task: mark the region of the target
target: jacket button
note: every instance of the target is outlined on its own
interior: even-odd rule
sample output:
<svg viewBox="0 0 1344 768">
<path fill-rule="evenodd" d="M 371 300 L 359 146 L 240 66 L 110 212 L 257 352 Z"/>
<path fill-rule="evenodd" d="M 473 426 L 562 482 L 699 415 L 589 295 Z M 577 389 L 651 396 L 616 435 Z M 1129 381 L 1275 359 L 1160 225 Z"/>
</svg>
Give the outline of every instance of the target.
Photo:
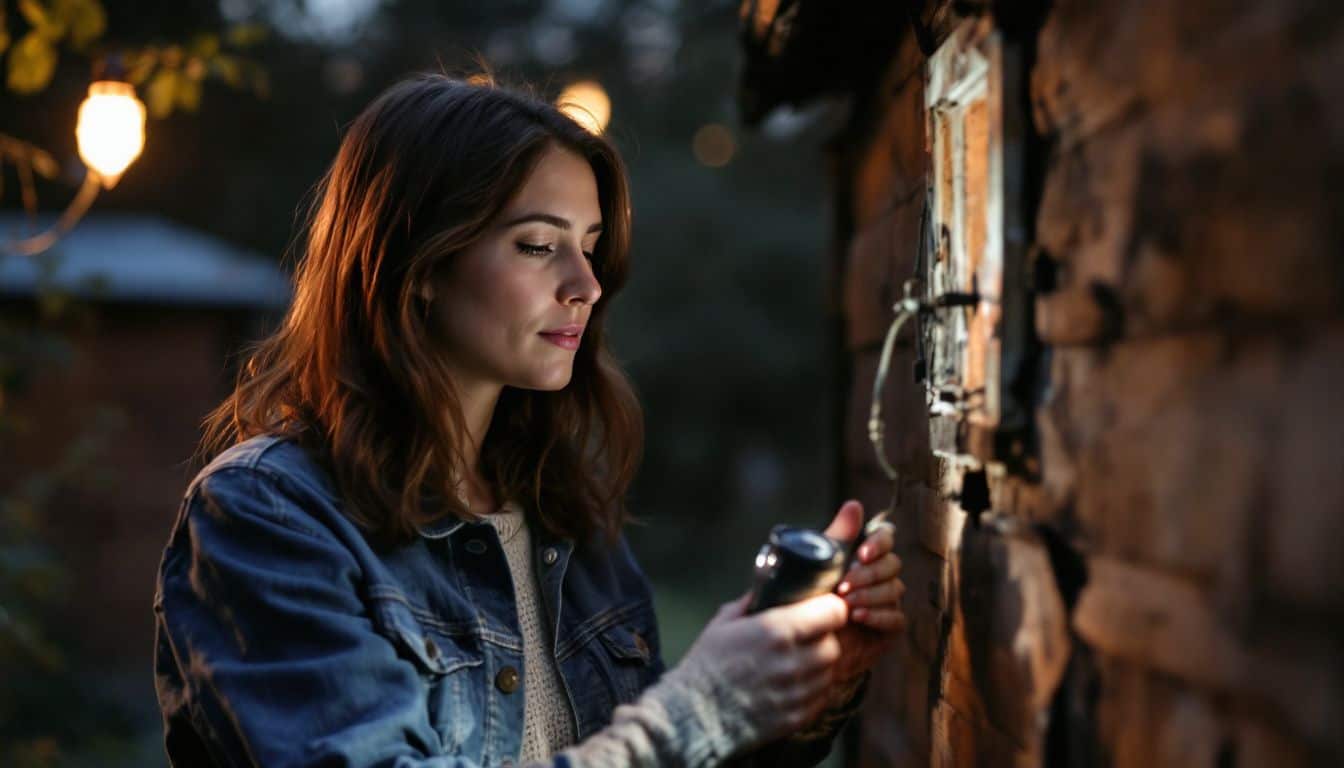
<svg viewBox="0 0 1344 768">
<path fill-rule="evenodd" d="M 487 547 L 483 541 L 478 539 L 471 539 L 466 543 L 465 548 L 469 553 L 476 555 L 480 555 L 485 553 Z"/>
<path fill-rule="evenodd" d="M 426 638 L 424 644 L 425 650 L 430 659 L 437 659 L 439 655 L 439 649 L 432 639 Z"/>
<path fill-rule="evenodd" d="M 498 673 L 495 680 L 496 687 L 502 692 L 506 694 L 510 694 L 516 690 L 519 682 L 519 677 L 517 669 L 512 666 L 505 666 Z"/>
<path fill-rule="evenodd" d="M 634 633 L 634 641 L 637 649 L 641 655 L 647 659 L 651 653 L 648 645 L 644 638 L 639 633 Z"/>
<path fill-rule="evenodd" d="M 558 551 L 553 547 L 547 547 L 543 553 L 543 561 L 547 566 L 555 564 L 558 559 Z"/>
</svg>

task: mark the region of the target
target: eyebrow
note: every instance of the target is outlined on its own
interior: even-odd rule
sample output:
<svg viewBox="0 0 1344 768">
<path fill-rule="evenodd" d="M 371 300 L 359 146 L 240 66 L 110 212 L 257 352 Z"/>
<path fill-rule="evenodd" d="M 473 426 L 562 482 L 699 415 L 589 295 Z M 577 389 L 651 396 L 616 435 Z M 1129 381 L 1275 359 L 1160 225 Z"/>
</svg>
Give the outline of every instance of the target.
<svg viewBox="0 0 1344 768">
<path fill-rule="evenodd" d="M 546 213 L 534 212 L 520 215 L 506 222 L 503 226 L 507 228 L 528 222 L 537 221 L 545 223 L 567 231 L 573 228 L 570 221 L 561 217 Z M 589 233 L 602 232 L 603 224 L 599 222 L 590 226 L 587 231 Z"/>
</svg>

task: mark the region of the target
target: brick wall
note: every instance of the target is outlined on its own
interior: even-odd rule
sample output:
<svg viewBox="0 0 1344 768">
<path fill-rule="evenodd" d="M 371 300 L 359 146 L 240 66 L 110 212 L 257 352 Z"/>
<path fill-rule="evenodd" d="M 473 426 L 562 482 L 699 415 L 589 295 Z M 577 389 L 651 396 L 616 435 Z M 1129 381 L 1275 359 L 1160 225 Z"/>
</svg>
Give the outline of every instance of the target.
<svg viewBox="0 0 1344 768">
<path fill-rule="evenodd" d="M 931 3 L 912 14 L 934 44 L 972 16 L 987 17 L 1021 55 L 1025 162 L 1020 179 L 1027 245 L 1014 289 L 1027 299 L 1015 312 L 1031 331 L 1026 361 L 1009 374 L 1031 413 L 1027 425 L 978 445 L 966 425 L 931 423 L 908 332 L 895 351 L 884 399 L 888 459 L 902 474 L 897 516 L 911 628 L 901 646 L 878 670 L 851 762 L 861 766 L 1097 764 L 1156 766 L 1316 765 L 1344 762 L 1344 473 L 1344 209 L 1338 187 L 1344 160 L 1344 6 L 1322 2 L 1222 3 L 1164 0 L 1057 1 L 1033 14 Z M 900 47 L 854 96 L 849 126 L 828 146 L 836 200 L 835 301 L 848 393 L 842 405 L 846 471 L 841 491 L 876 511 L 894 496 L 867 440 L 868 407 L 880 346 L 903 282 L 913 275 L 930 169 L 924 94 L 927 58 L 911 25 L 892 23 Z M 968 503 L 967 475 L 989 490 L 988 509 Z M 930 450 L 942 440 L 968 460 Z"/>
<path fill-rule="evenodd" d="M 24 366 L 31 379 L 7 407 L 13 431 L 0 436 L 0 489 L 18 495 L 33 476 L 53 477 L 58 483 L 41 508 L 43 540 L 57 557 L 66 580 L 54 601 L 57 615 L 50 627 L 78 663 L 93 664 L 102 674 L 144 680 L 152 655 L 154 580 L 166 538 L 191 472 L 189 460 L 199 438 L 201 418 L 226 395 L 231 376 L 224 361 L 245 337 L 256 336 L 259 320 L 238 311 L 106 304 L 90 306 L 58 330 L 66 349 L 60 361 L 30 362 Z M 30 305 L 7 302 L 0 310 L 12 325 L 23 328 L 35 319 Z M 76 471 L 67 478 L 57 469 L 72 460 Z"/>
</svg>

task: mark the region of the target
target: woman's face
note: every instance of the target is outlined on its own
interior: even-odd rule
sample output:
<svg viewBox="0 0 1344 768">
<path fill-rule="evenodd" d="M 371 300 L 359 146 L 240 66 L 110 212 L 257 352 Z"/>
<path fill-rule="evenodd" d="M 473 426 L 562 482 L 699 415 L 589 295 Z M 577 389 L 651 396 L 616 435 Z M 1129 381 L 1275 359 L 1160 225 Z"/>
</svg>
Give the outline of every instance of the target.
<svg viewBox="0 0 1344 768">
<path fill-rule="evenodd" d="M 601 213 L 595 177 L 587 160 L 571 151 L 552 144 L 482 238 L 457 256 L 434 283 L 432 305 L 437 329 L 446 347 L 449 364 L 461 386 L 503 385 L 536 390 L 558 390 L 569 384 L 576 346 L 584 342 L 582 332 L 601 293 L 590 259 L 602 228 Z M 548 331 L 563 331 L 578 336 L 546 335 Z"/>
</svg>

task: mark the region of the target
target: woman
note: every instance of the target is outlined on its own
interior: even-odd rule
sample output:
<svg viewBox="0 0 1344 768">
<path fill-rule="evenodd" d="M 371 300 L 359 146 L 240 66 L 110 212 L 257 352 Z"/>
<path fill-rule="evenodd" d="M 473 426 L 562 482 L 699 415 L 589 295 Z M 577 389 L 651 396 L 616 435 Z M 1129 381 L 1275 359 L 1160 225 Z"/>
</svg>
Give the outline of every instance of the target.
<svg viewBox="0 0 1344 768">
<path fill-rule="evenodd" d="M 747 616 L 743 597 L 722 607 L 678 665 L 664 674 L 649 584 L 622 537 L 623 498 L 642 451 L 642 417 L 635 395 L 603 344 L 605 308 L 626 280 L 630 206 L 624 167 L 613 147 L 541 100 L 484 84 L 425 74 L 394 85 L 352 123 L 318 191 L 290 310 L 278 331 L 254 350 L 233 393 L 209 418 L 203 451 L 210 462 L 190 484 L 161 562 L 156 600 L 156 684 L 170 760 L 179 765 L 485 766 L 537 761 L 553 765 L 714 765 L 734 758 L 781 765 L 817 762 L 857 700 L 867 670 L 901 627 L 899 568 L 887 530 L 869 536 L 841 592 Z M 856 536 L 863 510 L 850 501 L 828 532 Z"/>
</svg>

